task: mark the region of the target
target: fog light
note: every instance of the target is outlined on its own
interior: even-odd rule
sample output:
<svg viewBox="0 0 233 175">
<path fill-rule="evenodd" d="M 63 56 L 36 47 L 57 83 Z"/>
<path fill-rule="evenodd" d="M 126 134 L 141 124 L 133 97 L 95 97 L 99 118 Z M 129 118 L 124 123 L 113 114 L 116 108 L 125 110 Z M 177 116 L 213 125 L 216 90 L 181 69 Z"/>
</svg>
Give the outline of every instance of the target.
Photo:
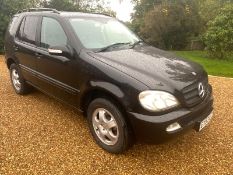
<svg viewBox="0 0 233 175">
<path fill-rule="evenodd" d="M 166 130 L 168 132 L 172 132 L 177 130 L 181 128 L 180 124 L 176 122 L 172 124 L 167 127 Z"/>
</svg>

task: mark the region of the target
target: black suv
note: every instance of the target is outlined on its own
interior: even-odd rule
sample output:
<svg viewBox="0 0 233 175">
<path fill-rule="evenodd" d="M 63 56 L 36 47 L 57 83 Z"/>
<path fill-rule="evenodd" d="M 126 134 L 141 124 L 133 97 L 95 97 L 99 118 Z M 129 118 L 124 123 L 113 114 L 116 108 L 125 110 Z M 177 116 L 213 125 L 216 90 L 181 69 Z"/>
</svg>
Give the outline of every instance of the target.
<svg viewBox="0 0 233 175">
<path fill-rule="evenodd" d="M 14 15 L 6 33 L 5 42 L 6 63 L 9 70 L 13 87 L 17 94 L 25 94 L 29 92 L 32 86 L 47 94 L 80 110 L 86 115 L 91 133 L 99 146 L 111 153 L 120 153 L 127 149 L 135 139 L 142 138 L 147 141 L 155 141 L 173 136 L 189 128 L 193 128 L 199 131 L 208 124 L 212 116 L 213 104 L 212 89 L 208 82 L 208 75 L 200 65 L 177 57 L 172 54 L 148 45 L 116 19 L 105 15 L 74 12 L 62 12 L 52 9 L 30 9 Z"/>
</svg>

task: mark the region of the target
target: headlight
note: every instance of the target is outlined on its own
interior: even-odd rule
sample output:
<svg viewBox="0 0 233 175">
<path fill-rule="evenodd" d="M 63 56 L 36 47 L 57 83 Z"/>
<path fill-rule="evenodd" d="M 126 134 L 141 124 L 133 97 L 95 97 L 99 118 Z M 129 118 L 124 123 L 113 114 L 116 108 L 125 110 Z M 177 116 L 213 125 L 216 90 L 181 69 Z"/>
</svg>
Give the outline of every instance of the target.
<svg viewBox="0 0 233 175">
<path fill-rule="evenodd" d="M 146 110 L 156 112 L 162 111 L 173 108 L 179 105 L 179 103 L 177 99 L 171 94 L 163 91 L 144 91 L 139 94 L 139 100 L 141 104 Z"/>
</svg>

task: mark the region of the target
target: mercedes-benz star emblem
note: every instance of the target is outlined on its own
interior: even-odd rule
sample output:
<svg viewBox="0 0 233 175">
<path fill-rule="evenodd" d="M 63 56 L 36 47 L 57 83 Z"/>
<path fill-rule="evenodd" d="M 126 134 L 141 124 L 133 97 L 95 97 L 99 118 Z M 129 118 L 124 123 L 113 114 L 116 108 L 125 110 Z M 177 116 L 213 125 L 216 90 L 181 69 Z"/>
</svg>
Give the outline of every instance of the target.
<svg viewBox="0 0 233 175">
<path fill-rule="evenodd" d="M 205 91 L 204 87 L 202 83 L 199 83 L 198 86 L 198 93 L 201 98 L 203 98 L 205 95 Z"/>
<path fill-rule="evenodd" d="M 192 72 L 192 75 L 196 76 L 198 74 L 196 72 Z"/>
</svg>

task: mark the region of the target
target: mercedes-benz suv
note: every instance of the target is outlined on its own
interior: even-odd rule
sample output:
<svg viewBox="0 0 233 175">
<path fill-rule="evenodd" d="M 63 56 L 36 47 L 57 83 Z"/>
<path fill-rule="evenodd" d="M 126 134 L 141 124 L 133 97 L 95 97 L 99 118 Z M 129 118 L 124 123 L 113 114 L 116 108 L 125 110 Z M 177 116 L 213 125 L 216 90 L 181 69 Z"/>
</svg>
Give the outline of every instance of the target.
<svg viewBox="0 0 233 175">
<path fill-rule="evenodd" d="M 54 9 L 31 9 L 15 14 L 6 32 L 5 43 L 5 55 L 7 67 L 10 71 L 11 82 L 16 93 L 22 95 L 30 92 L 31 87 L 35 87 L 41 91 L 80 110 L 87 118 L 89 127 L 92 135 L 98 145 L 109 152 L 114 153 L 122 153 L 136 140 L 156 141 L 169 138 L 190 128 L 199 131 L 208 124 L 212 116 L 213 106 L 212 88 L 208 81 L 208 75 L 201 66 L 195 63 L 178 57 L 172 54 L 149 45 L 142 40 L 122 23 L 114 18 L 105 15 L 74 12 L 60 12 Z"/>
</svg>

